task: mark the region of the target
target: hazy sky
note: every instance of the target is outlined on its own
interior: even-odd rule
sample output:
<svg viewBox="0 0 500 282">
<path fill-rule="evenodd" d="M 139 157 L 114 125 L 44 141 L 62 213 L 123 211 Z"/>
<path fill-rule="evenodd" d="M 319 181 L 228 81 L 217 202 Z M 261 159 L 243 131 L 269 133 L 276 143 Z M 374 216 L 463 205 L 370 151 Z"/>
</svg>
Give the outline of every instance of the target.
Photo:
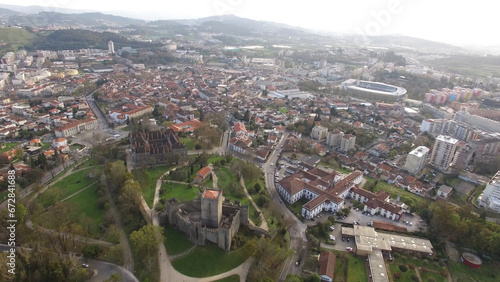
<svg viewBox="0 0 500 282">
<path fill-rule="evenodd" d="M 400 34 L 460 45 L 500 45 L 500 37 L 496 35 L 494 19 L 499 18 L 497 1 L 489 0 L 462 1 L 440 0 L 296 0 L 176 0 L 172 1 L 164 0 L 116 1 L 90 0 L 0 0 L 1 4 L 34 5 L 63 8 L 93 10 L 149 20 L 160 19 L 175 19 L 196 18 L 215 15 L 230 14 L 253 19 L 271 21 L 318 30 L 346 33 L 355 33 L 371 35 L 390 34 Z"/>
</svg>

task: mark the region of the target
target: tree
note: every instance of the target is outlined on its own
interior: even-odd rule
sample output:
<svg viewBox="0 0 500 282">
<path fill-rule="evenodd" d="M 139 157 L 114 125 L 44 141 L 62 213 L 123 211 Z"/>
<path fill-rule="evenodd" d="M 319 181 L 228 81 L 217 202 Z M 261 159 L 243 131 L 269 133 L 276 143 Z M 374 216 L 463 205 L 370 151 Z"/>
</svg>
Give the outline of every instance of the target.
<svg viewBox="0 0 500 282">
<path fill-rule="evenodd" d="M 286 282 L 302 282 L 304 281 L 300 275 L 295 275 L 290 273 L 286 276 L 285 281 Z"/>
<path fill-rule="evenodd" d="M 106 182 L 107 184 L 111 189 L 116 191 L 119 187 L 121 187 L 126 180 L 132 178 L 132 176 L 128 173 L 124 163 L 121 159 L 117 161 L 108 163 L 104 171 L 106 176 Z"/>
<path fill-rule="evenodd" d="M 153 265 L 153 261 L 157 259 L 156 255 L 158 250 L 158 246 L 163 238 L 162 233 L 162 228 L 148 224 L 142 227 L 138 230 L 131 233 L 130 238 L 130 242 L 137 257 L 141 257 L 143 261 L 147 268 L 151 269 Z"/>
<path fill-rule="evenodd" d="M 26 207 L 22 204 L 18 204 L 16 208 L 16 213 L 15 211 L 16 218 L 21 225 L 23 223 L 27 212 Z"/>
</svg>

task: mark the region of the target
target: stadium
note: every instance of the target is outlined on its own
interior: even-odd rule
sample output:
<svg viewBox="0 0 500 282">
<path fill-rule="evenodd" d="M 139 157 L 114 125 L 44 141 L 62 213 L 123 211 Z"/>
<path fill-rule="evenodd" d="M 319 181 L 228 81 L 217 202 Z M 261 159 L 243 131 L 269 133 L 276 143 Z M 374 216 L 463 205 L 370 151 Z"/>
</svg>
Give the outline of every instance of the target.
<svg viewBox="0 0 500 282">
<path fill-rule="evenodd" d="M 343 82 L 342 86 L 344 90 L 350 93 L 354 96 L 377 101 L 382 102 L 388 102 L 401 101 L 406 98 L 407 90 L 404 88 L 382 83 L 376 82 L 365 81 L 353 79 L 350 79 Z"/>
</svg>

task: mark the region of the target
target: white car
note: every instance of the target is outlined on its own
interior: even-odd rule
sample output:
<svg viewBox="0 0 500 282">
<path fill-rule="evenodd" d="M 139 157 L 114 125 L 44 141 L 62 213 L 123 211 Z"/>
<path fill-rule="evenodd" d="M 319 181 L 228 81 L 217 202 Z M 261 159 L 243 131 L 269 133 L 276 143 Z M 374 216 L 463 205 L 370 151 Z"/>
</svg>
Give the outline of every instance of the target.
<svg viewBox="0 0 500 282">
<path fill-rule="evenodd" d="M 352 249 L 352 247 L 346 247 L 347 252 L 348 251 L 351 251 Z"/>
<path fill-rule="evenodd" d="M 333 231 L 335 229 L 334 225 L 332 225 L 329 227 L 330 231 Z"/>
<path fill-rule="evenodd" d="M 335 241 L 335 236 L 333 235 L 329 235 L 329 237 L 331 241 Z"/>
</svg>

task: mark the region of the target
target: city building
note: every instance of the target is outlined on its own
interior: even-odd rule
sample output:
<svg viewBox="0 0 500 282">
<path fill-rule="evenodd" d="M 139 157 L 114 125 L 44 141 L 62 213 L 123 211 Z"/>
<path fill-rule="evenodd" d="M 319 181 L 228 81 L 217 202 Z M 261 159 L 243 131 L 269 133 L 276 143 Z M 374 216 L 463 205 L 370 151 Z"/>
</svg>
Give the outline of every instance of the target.
<svg viewBox="0 0 500 282">
<path fill-rule="evenodd" d="M 321 281 L 326 281 L 331 282 L 333 281 L 335 272 L 336 256 L 334 253 L 328 252 L 321 252 L 319 259 L 320 266 L 319 271 L 318 273 L 321 279 Z"/>
<path fill-rule="evenodd" d="M 83 131 L 87 131 L 95 129 L 98 127 L 98 123 L 97 119 L 93 118 L 90 118 L 79 121 L 74 121 L 56 129 L 55 130 L 55 136 L 59 138 L 64 137 L 70 137 L 78 133 Z"/>
<path fill-rule="evenodd" d="M 430 163 L 438 168 L 443 170 L 447 170 L 452 162 L 458 144 L 458 140 L 449 136 L 441 135 L 437 137 L 431 154 Z"/>
<path fill-rule="evenodd" d="M 333 147 L 340 147 L 342 138 L 344 134 L 342 131 L 336 130 L 332 130 L 334 131 L 328 132 L 326 142 L 327 145 Z"/>
<path fill-rule="evenodd" d="M 283 179 L 277 183 L 277 187 L 280 194 L 288 203 L 292 204 L 302 198 L 310 200 L 302 206 L 302 216 L 308 219 L 312 218 L 323 211 L 331 211 L 332 213 L 342 208 L 344 204 L 344 200 L 351 188 L 361 183 L 363 175 L 361 171 L 355 171 L 346 176 L 335 172 L 331 173 L 316 168 L 306 171 L 300 171 L 289 176 Z"/>
<path fill-rule="evenodd" d="M 182 143 L 174 130 L 169 128 L 165 129 L 152 131 L 148 130 L 136 131 L 130 133 L 131 151 L 131 160 L 135 166 L 142 166 L 158 164 L 176 164 L 182 162 L 187 156 L 187 151 L 186 146 Z"/>
<path fill-rule="evenodd" d="M 434 253 L 432 244 L 428 239 L 406 236 L 393 233 L 376 232 L 373 227 L 357 225 L 352 226 L 354 227 L 342 227 L 341 233 L 343 237 L 351 238 L 355 240 L 355 253 L 361 256 L 368 256 L 368 264 L 371 281 L 381 282 L 389 281 L 388 274 L 383 257 L 383 254 L 389 254 L 394 251 L 407 252 L 414 254 L 418 254 L 422 256 L 432 256 Z"/>
<path fill-rule="evenodd" d="M 113 41 L 109 41 L 108 44 L 108 53 L 111 54 L 115 54 L 114 43 Z"/>
<path fill-rule="evenodd" d="M 429 154 L 430 149 L 424 146 L 419 146 L 410 152 L 407 157 L 405 165 L 405 169 L 410 173 L 416 175 L 420 173 L 420 172 L 424 167 L 426 163 L 426 160 Z"/>
<path fill-rule="evenodd" d="M 453 188 L 449 186 L 445 185 L 441 185 L 437 192 L 437 196 L 438 196 L 444 199 L 448 199 L 451 194 L 453 190 Z"/>
<path fill-rule="evenodd" d="M 480 205 L 489 208 L 498 213 L 500 213 L 500 171 L 498 171 L 489 182 L 488 182 L 479 202 Z"/>
<path fill-rule="evenodd" d="M 313 127 L 311 133 L 311 138 L 315 139 L 319 141 L 320 141 L 324 140 L 327 136 L 328 132 L 328 128 L 322 126 L 316 125 L 318 126 Z"/>
<path fill-rule="evenodd" d="M 339 150 L 343 152 L 347 152 L 355 147 L 356 135 L 346 134 L 342 136 L 341 141 L 340 148 Z"/>
</svg>

